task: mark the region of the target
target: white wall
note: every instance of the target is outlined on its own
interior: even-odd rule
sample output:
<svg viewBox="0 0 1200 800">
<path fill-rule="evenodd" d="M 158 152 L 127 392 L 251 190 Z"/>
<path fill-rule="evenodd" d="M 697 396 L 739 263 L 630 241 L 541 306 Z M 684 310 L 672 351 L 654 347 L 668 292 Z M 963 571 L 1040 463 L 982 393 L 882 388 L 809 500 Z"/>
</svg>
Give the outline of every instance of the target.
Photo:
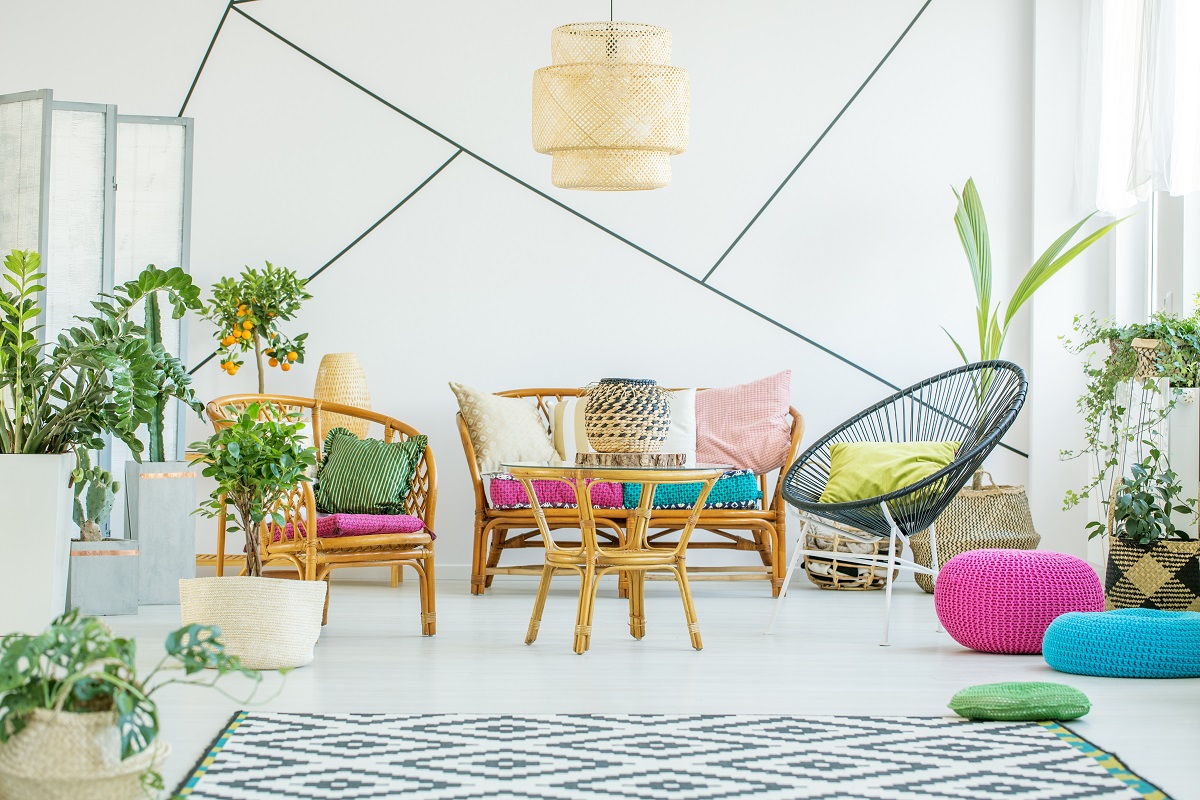
<svg viewBox="0 0 1200 800">
<path fill-rule="evenodd" d="M 269 378 L 270 391 L 308 394 L 321 352 L 354 350 L 364 363 L 376 407 L 429 433 L 440 465 L 439 565 L 469 564 L 472 507 L 448 379 L 496 390 L 531 385 L 579 385 L 610 374 L 653 376 L 666 385 L 720 385 L 750 380 L 787 367 L 794 371 L 793 402 L 806 416 L 810 439 L 891 390 L 689 281 L 465 155 L 312 284 L 313 299 L 295 330 L 309 330 L 310 364 Z M 466 147 L 694 275 L 705 273 L 871 71 L 921 6 L 913 0 L 729 3 L 652 0 L 616 12 L 673 29 L 676 64 L 691 71 L 692 147 L 673 161 L 675 178 L 667 189 L 637 194 L 572 193 L 549 186 L 550 162 L 529 144 L 530 74 L 548 62 L 550 28 L 603 11 L 540 0 L 520 4 L 264 0 L 240 7 L 289 39 Z M 956 364 L 940 326 L 970 338 L 974 298 L 954 229 L 951 187 L 974 175 L 984 197 L 1004 293 L 1027 266 L 1031 249 L 1032 2 L 935 0 L 881 70 L 713 277 L 711 284 L 902 386 Z M 232 12 L 186 111 L 197 120 L 192 269 L 203 284 L 265 258 L 307 274 L 331 258 L 455 151 Z M 21 32 L 31 58 L 8 59 L 0 76 L 0 92 L 51 86 L 59 99 L 115 102 L 123 113 L 175 114 L 225 5 L 215 0 L 178 5 L 132 0 L 100 4 L 62 0 L 5 7 L 4 29 Z M 249 368 L 230 379 L 210 364 L 195 376 L 201 397 L 254 389 Z M 1026 460 L 999 453 L 991 466 L 1005 483 L 1026 482 Z M 193 323 L 189 359 L 193 364 L 212 349 L 205 323 Z M 1026 363 L 1029 344 L 1023 319 L 1005 354 Z M 1008 440 L 1028 450 L 1024 419 Z M 195 421 L 190 438 L 206 433 Z"/>
</svg>

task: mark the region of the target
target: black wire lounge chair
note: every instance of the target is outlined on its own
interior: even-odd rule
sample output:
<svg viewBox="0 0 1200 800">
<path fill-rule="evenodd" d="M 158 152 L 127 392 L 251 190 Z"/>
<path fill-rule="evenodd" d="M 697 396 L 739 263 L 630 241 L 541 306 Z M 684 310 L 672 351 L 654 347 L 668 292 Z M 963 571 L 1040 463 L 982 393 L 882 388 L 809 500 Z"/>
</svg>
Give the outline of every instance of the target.
<svg viewBox="0 0 1200 800">
<path fill-rule="evenodd" d="M 796 541 L 783 585 L 765 633 L 771 633 L 799 559 L 807 554 L 828 559 L 831 552 L 804 550 L 808 525 L 829 530 L 828 520 L 855 529 L 852 535 L 841 529 L 835 532 L 868 542 L 889 538 L 888 554 L 836 554 L 837 562 L 867 566 L 887 566 L 883 645 L 887 645 L 892 583 L 896 568 L 936 576 L 938 567 L 935 520 L 981 465 L 1014 422 L 1024 402 L 1029 387 L 1024 371 L 1012 362 L 994 360 L 965 365 L 920 382 L 872 406 L 824 436 L 804 452 L 790 468 L 784 480 L 783 496 L 801 518 Z M 881 496 L 841 503 L 818 502 L 830 475 L 830 445 L 837 442 L 916 442 L 953 441 L 961 443 L 953 462 L 917 483 Z M 929 528 L 932 568 L 895 555 L 897 538 L 907 543 L 910 535 Z"/>
</svg>

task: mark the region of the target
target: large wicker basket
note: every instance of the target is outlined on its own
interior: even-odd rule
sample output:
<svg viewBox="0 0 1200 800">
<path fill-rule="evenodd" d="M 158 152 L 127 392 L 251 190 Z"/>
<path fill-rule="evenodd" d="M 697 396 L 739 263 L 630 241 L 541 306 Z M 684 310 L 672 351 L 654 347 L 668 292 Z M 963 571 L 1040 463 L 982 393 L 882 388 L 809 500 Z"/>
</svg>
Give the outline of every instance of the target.
<svg viewBox="0 0 1200 800">
<path fill-rule="evenodd" d="M 591 447 L 599 453 L 656 453 L 661 451 L 671 424 L 670 391 L 658 386 L 654 380 L 607 378 L 586 388 L 585 429 Z"/>
<path fill-rule="evenodd" d="M 74 713 L 40 709 L 34 711 L 22 731 L 0 746 L 0 800 L 140 800 L 147 796 L 142 788 L 142 777 L 147 771 L 160 767 L 170 753 L 170 746 L 158 740 L 147 749 L 121 761 L 121 740 L 114 712 Z"/>
<path fill-rule="evenodd" d="M 227 654 L 238 656 L 244 666 L 252 669 L 265 670 L 305 666 L 313 660 L 315 644 L 320 635 L 327 590 L 327 582 L 239 576 L 186 579 L 180 581 L 181 616 L 183 625 L 194 623 L 219 626 Z"/>
<path fill-rule="evenodd" d="M 1200 611 L 1200 540 L 1160 540 L 1147 545 L 1140 545 L 1122 536 L 1109 535 L 1108 539 L 1109 547 L 1105 580 L 1105 610 L 1124 608 L 1150 608 L 1168 611 Z"/>
<path fill-rule="evenodd" d="M 887 569 L 881 565 L 864 565 L 805 555 L 804 568 L 809 580 L 820 588 L 836 590 L 870 590 L 882 588 L 886 585 Z M 889 540 L 881 538 L 871 542 L 864 542 L 850 537 L 809 526 L 805 538 L 805 549 L 868 555 L 887 555 Z M 840 531 L 851 531 L 848 527 L 827 520 L 826 524 Z M 903 551 L 903 543 L 897 540 L 897 558 Z M 899 573 L 895 569 L 893 579 Z"/>
<path fill-rule="evenodd" d="M 1021 486 L 996 485 L 990 473 L 983 473 L 992 485 L 984 487 L 980 478 L 969 488 L 964 488 L 949 504 L 935 522 L 939 568 L 954 556 L 967 551 L 988 548 L 1030 550 L 1036 549 L 1041 539 L 1034 529 L 1025 489 Z M 914 559 L 922 565 L 932 566 L 928 529 L 914 534 L 910 538 Z M 932 575 L 915 574 L 916 581 L 926 593 L 934 592 L 934 580 Z"/>
</svg>

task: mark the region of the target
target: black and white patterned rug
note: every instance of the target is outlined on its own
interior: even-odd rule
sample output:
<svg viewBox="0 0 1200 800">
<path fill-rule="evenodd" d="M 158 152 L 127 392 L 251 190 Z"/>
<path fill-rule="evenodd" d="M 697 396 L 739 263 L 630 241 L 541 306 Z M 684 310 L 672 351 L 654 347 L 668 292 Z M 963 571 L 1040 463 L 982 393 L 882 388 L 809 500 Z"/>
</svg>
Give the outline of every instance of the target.
<svg viewBox="0 0 1200 800">
<path fill-rule="evenodd" d="M 594 800 L 863 799 L 972 798 L 976 800 L 1163 799 L 1167 797 L 1115 759 L 1056 723 L 968 722 L 956 718 L 682 715 L 468 715 L 301 714 L 239 712 L 175 795 L 193 800 L 356 800 L 402 798 L 409 800 Z"/>
</svg>

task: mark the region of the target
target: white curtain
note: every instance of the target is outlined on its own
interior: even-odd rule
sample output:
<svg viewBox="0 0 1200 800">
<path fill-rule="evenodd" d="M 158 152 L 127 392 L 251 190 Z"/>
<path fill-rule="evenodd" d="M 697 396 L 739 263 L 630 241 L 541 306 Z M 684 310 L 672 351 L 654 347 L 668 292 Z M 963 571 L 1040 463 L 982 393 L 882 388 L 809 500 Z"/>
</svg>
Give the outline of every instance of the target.
<svg viewBox="0 0 1200 800">
<path fill-rule="evenodd" d="M 1200 190 L 1200 0 L 1090 0 L 1083 46 L 1084 61 L 1078 171 L 1085 203 L 1110 214 L 1127 209 L 1159 190 L 1176 196 Z"/>
</svg>

